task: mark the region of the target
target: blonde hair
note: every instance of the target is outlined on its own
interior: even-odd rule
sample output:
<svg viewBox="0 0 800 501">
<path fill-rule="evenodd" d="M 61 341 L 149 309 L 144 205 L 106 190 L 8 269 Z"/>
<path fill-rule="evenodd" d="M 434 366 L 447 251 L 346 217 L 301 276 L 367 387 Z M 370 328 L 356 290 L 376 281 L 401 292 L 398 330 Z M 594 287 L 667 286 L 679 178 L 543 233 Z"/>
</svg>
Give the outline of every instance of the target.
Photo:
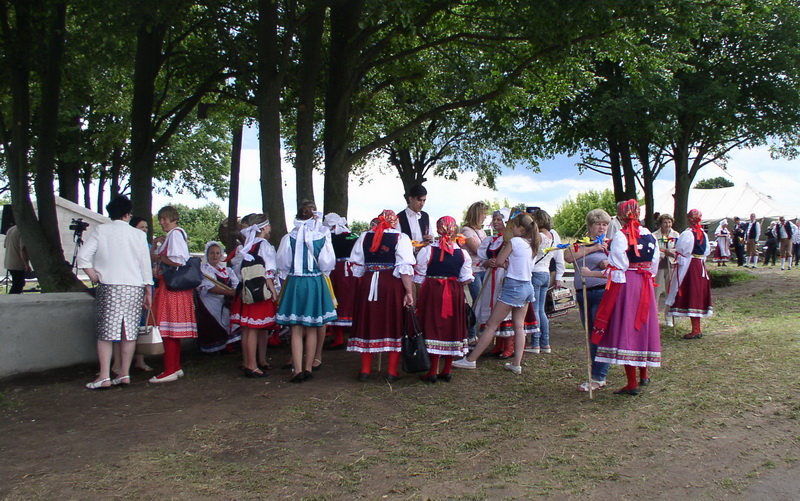
<svg viewBox="0 0 800 501">
<path fill-rule="evenodd" d="M 157 219 L 165 218 L 172 222 L 179 222 L 179 214 L 177 210 L 172 206 L 165 206 L 160 209 L 157 214 Z"/>
<path fill-rule="evenodd" d="M 534 212 L 533 216 L 536 223 L 540 229 L 551 230 L 553 225 L 552 219 L 550 215 L 543 209 L 539 209 Z"/>
<path fill-rule="evenodd" d="M 526 240 L 530 243 L 533 259 L 538 253 L 538 251 L 541 244 L 541 237 L 537 223 L 531 215 L 527 213 L 521 213 L 509 221 L 509 230 L 511 225 L 513 225 L 521 228 L 525 231 L 520 237 Z M 511 230 L 506 233 L 511 235 Z"/>
<path fill-rule="evenodd" d="M 610 223 L 611 217 L 605 210 L 601 209 L 593 209 L 586 214 L 585 220 L 587 227 L 591 226 L 592 224 L 603 223 Z"/>
<path fill-rule="evenodd" d="M 479 201 L 471 204 L 467 210 L 464 221 L 461 225 L 474 229 L 479 229 L 483 222 L 483 218 L 480 217 L 482 212 L 485 219 L 485 216 L 489 208 L 485 202 Z"/>
</svg>

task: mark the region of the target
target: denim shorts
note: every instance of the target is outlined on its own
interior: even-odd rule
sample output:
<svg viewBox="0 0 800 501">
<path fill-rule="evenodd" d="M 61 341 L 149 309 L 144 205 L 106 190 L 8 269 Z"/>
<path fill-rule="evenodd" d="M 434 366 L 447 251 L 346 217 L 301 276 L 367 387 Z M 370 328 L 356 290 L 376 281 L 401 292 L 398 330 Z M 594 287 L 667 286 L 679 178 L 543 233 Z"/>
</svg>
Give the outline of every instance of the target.
<svg viewBox="0 0 800 501">
<path fill-rule="evenodd" d="M 498 300 L 513 307 L 521 307 L 529 303 L 534 301 L 534 292 L 532 284 L 529 280 L 521 281 L 505 277 L 503 287 Z"/>
</svg>

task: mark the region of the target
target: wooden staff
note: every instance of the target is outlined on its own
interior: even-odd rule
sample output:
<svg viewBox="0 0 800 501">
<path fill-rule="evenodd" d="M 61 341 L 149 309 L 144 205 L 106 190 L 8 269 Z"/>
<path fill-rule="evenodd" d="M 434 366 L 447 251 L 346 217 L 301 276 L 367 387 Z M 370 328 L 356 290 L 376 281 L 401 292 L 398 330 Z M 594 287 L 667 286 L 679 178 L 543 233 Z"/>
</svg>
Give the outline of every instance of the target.
<svg viewBox="0 0 800 501">
<path fill-rule="evenodd" d="M 587 352 L 587 359 L 588 363 L 587 367 L 588 377 L 588 391 L 590 399 L 593 399 L 593 393 L 592 362 L 590 342 L 590 335 L 588 325 L 588 300 L 585 282 L 585 278 L 581 272 L 582 293 L 583 299 L 583 321 L 585 333 L 585 339 Z M 572 245 L 570 245 L 569 250 L 573 260 L 573 263 L 577 263 Z M 585 250 L 584 248 L 583 265 L 585 268 Z"/>
<path fill-rule="evenodd" d="M 230 291 L 235 290 L 234 289 L 217 280 L 213 277 L 205 273 L 202 273 L 202 275 L 216 286 L 221 288 L 227 291 Z"/>
</svg>

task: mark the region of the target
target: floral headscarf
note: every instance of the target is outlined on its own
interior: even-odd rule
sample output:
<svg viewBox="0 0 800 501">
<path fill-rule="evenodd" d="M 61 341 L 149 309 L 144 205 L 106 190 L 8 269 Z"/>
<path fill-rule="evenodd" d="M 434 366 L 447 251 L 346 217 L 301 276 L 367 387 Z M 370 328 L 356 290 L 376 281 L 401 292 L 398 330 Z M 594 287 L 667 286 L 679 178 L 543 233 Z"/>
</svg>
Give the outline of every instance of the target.
<svg viewBox="0 0 800 501">
<path fill-rule="evenodd" d="M 443 260 L 444 254 L 445 252 L 452 255 L 454 251 L 453 241 L 458 229 L 458 226 L 454 218 L 448 216 L 444 216 L 438 220 L 436 224 L 437 228 L 437 232 L 441 237 L 439 241 L 439 248 L 443 251 L 440 255 L 440 261 Z"/>
<path fill-rule="evenodd" d="M 394 211 L 386 209 L 377 217 L 378 223 L 373 229 L 375 234 L 370 248 L 370 252 L 376 252 L 380 246 L 384 230 L 387 229 L 391 229 L 395 228 L 398 221 L 398 218 Z"/>
<path fill-rule="evenodd" d="M 687 214 L 687 222 L 691 229 L 694 233 L 697 241 L 702 241 L 704 232 L 700 223 L 702 219 L 702 213 L 696 209 L 691 209 Z"/>
<path fill-rule="evenodd" d="M 640 222 L 639 224 L 640 208 L 638 202 L 634 199 L 630 199 L 621 205 L 618 212 L 618 216 L 623 225 L 622 231 L 627 237 L 628 245 L 633 246 L 635 254 L 639 256 L 638 246 L 637 244 L 640 233 Z"/>
</svg>

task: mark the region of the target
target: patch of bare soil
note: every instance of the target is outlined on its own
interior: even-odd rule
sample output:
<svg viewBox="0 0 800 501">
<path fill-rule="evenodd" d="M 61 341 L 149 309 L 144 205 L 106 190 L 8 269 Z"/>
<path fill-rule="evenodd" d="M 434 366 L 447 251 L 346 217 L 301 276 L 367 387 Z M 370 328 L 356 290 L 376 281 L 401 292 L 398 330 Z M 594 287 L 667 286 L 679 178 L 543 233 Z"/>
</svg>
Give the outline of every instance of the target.
<svg viewBox="0 0 800 501">
<path fill-rule="evenodd" d="M 664 328 L 664 367 L 651 371 L 652 384 L 637 398 L 614 396 L 609 389 L 598 392 L 593 400 L 574 390 L 586 373 L 583 331 L 575 310 L 551 323 L 553 355 L 527 355 L 520 378 L 502 370 L 502 362 L 482 358 L 477 371 L 457 371 L 452 382 L 427 385 L 411 374 L 390 386 L 375 372 L 367 384 L 356 381 L 359 356 L 342 351 L 325 351 L 323 367 L 309 383 L 288 384 L 289 372 L 275 369 L 269 378 L 258 380 L 240 378 L 238 355 L 208 356 L 185 353 L 186 377 L 175 383 L 151 386 L 145 373 L 134 373 L 131 387 L 95 392 L 82 389 L 97 369 L 85 366 L 14 378 L 0 384 L 0 496 L 6 499 L 74 498 L 79 499 L 516 499 L 540 497 L 554 499 L 796 499 L 800 492 L 797 418 L 800 413 L 800 398 L 782 393 L 770 398 L 770 385 L 798 386 L 797 365 L 754 382 L 747 363 L 732 356 L 726 373 L 706 368 L 725 361 L 705 359 L 713 346 L 730 342 L 742 326 L 726 324 L 698 341 L 688 343 Z M 758 270 L 757 281 L 713 291 L 716 300 L 727 307 L 765 295 L 799 291 L 800 271 Z M 271 363 L 280 367 L 288 357 L 287 347 L 271 349 Z M 612 368 L 610 386 L 621 385 L 624 378 L 621 368 Z"/>
</svg>

